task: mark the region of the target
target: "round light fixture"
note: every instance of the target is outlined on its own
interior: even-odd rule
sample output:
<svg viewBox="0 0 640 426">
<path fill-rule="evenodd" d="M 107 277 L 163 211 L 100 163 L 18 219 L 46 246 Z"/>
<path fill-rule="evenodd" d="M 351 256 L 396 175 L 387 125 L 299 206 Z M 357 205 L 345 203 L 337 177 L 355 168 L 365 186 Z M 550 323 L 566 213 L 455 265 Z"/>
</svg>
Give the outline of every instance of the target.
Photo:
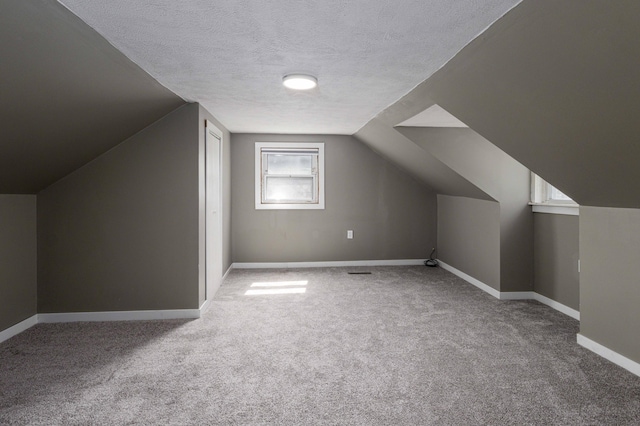
<svg viewBox="0 0 640 426">
<path fill-rule="evenodd" d="M 283 76 L 283 85 L 288 88 L 295 90 L 307 90 L 315 88 L 317 85 L 317 80 L 314 76 L 303 74 L 291 74 Z"/>
</svg>

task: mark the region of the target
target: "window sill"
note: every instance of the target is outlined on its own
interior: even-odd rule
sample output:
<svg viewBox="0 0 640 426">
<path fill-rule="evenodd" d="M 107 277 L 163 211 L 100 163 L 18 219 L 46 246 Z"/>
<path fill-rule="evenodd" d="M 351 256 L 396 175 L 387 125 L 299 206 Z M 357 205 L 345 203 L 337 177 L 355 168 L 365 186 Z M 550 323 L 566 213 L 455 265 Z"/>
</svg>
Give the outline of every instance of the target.
<svg viewBox="0 0 640 426">
<path fill-rule="evenodd" d="M 555 204 L 549 203 L 529 203 L 532 207 L 532 212 L 537 213 L 557 214 L 566 215 L 579 216 L 579 205 L 569 204 L 563 204 L 559 203 Z"/>
<path fill-rule="evenodd" d="M 256 202 L 255 207 L 256 210 L 311 210 L 315 209 L 320 210 L 324 210 L 324 203 L 304 204 L 279 204 L 275 203 L 271 204 L 263 204 Z"/>
</svg>

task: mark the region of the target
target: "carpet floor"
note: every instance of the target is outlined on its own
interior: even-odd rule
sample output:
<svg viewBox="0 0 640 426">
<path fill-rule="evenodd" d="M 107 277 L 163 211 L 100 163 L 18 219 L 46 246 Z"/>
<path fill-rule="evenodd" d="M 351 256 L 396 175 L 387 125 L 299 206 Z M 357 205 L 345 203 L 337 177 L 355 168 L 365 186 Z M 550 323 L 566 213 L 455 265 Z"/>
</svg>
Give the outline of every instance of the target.
<svg viewBox="0 0 640 426">
<path fill-rule="evenodd" d="M 534 301 L 499 301 L 439 268 L 411 267 L 367 267 L 371 274 L 347 274 L 364 268 L 331 268 L 296 270 L 232 270 L 201 319 L 164 321 L 39 324 L 0 345 L 0 424 L 21 425 L 447 425 L 640 425 L 640 378 L 575 344 L 579 322 Z"/>
</svg>

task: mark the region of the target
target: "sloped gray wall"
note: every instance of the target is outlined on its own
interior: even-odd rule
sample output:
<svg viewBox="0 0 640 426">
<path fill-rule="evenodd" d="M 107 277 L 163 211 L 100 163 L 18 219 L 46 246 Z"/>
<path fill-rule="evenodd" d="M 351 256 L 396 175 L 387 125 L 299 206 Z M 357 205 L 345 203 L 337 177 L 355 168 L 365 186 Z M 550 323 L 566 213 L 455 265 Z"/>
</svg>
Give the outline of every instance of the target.
<svg viewBox="0 0 640 426">
<path fill-rule="evenodd" d="M 393 128 L 397 123 L 375 117 L 353 136 L 365 144 L 371 149 L 404 170 L 425 185 L 433 189 L 435 193 L 456 196 L 492 200 L 491 196 L 484 192 L 471 182 L 461 176 L 430 153 L 421 149 L 413 142 L 400 132 L 398 128 Z M 404 105 L 395 104 L 388 110 L 404 110 Z"/>
<path fill-rule="evenodd" d="M 530 173 L 528 169 L 471 129 L 464 128 L 397 127 L 398 131 L 470 182 L 499 202 L 499 239 L 500 261 L 495 265 L 499 270 L 499 291 L 531 291 L 533 286 L 533 240 L 532 213 L 528 204 L 530 191 Z M 489 240 L 495 237 L 486 235 Z M 484 261 L 485 268 L 490 264 Z M 490 228 L 484 228 L 488 233 Z"/>
<path fill-rule="evenodd" d="M 640 87 L 637 83 L 640 72 L 640 3 L 634 0 L 608 2 L 596 0 L 561 2 L 546 0 L 524 0 L 459 53 L 447 64 L 398 103 L 416 109 L 420 103 L 437 103 L 484 137 L 581 204 L 579 229 L 581 262 L 580 291 L 581 334 L 639 363 L 637 307 L 640 302 L 637 283 L 637 240 L 640 233 L 636 220 L 640 205 L 640 169 L 637 165 L 640 158 L 640 122 L 635 115 L 640 109 Z"/>
<path fill-rule="evenodd" d="M 36 206 L 36 195 L 0 195 L 0 331 L 12 326 L 36 314 L 37 301 L 36 294 L 37 290 L 36 271 L 37 263 Z"/>
<path fill-rule="evenodd" d="M 637 81 L 640 70 L 640 2 L 633 0 L 610 2 L 598 0 L 575 1 L 525 0 L 495 23 L 423 84 L 416 92 L 426 91 L 431 100 L 441 106 L 517 160 L 571 197 L 581 205 L 636 208 L 640 207 L 640 168 L 636 165 L 640 154 L 640 124 L 636 112 L 640 110 L 640 86 Z"/>
<path fill-rule="evenodd" d="M 57 1 L 37 1 L 3 0 L 0 5 L 0 81 L 2 85 L 0 100 L 0 193 L 35 194 L 120 143 L 127 138 L 184 104 L 184 100 L 163 86 L 119 51 L 92 28 Z"/>
</svg>

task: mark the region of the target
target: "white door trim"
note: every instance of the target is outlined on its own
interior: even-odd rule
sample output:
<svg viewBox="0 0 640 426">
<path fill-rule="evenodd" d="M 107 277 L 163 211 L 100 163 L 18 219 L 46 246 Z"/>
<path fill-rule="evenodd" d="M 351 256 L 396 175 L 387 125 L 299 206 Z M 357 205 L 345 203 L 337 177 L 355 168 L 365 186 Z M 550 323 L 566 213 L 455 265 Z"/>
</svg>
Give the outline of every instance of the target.
<svg viewBox="0 0 640 426">
<path fill-rule="evenodd" d="M 223 231 L 222 175 L 223 132 L 210 121 L 206 119 L 205 128 L 205 195 L 206 199 L 205 206 L 205 283 L 205 300 L 211 300 L 222 279 L 222 260 L 223 246 L 222 241 Z M 217 168 L 217 181 L 216 188 L 212 188 L 210 181 L 213 168 Z M 214 224 L 211 218 L 212 206 L 216 211 Z M 217 205 L 211 203 L 212 197 L 217 199 Z M 215 144 L 214 151 L 210 148 Z"/>
</svg>

